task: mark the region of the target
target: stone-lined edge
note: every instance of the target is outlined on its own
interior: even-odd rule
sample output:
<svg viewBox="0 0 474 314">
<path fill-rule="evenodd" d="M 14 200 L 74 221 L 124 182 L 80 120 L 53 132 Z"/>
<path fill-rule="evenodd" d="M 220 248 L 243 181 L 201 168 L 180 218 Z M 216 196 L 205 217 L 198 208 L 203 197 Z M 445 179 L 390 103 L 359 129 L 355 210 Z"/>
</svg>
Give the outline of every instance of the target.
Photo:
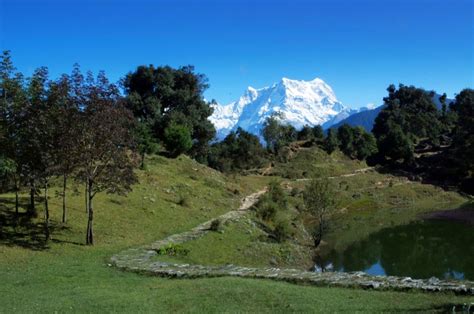
<svg viewBox="0 0 474 314">
<path fill-rule="evenodd" d="M 411 290 L 429 292 L 451 292 L 461 295 L 474 295 L 474 282 L 470 281 L 441 280 L 436 278 L 426 279 L 413 279 L 409 277 L 383 276 L 372 276 L 362 272 L 353 272 L 349 273 L 339 272 L 326 272 L 320 273 L 295 269 L 265 268 L 256 268 L 242 267 L 234 265 L 212 266 L 169 263 L 156 261 L 157 249 L 172 244 L 179 244 L 196 239 L 204 235 L 209 231 L 212 219 L 186 232 L 172 235 L 146 246 L 125 250 L 111 257 L 111 265 L 123 270 L 143 274 L 172 278 L 205 278 L 231 276 L 248 278 L 269 279 L 301 284 L 320 286 L 346 287 L 384 290 L 407 291 Z M 263 190 L 243 198 L 241 207 L 237 210 L 231 211 L 216 218 L 222 223 L 233 221 L 247 214 L 247 210 L 267 191 Z"/>
</svg>

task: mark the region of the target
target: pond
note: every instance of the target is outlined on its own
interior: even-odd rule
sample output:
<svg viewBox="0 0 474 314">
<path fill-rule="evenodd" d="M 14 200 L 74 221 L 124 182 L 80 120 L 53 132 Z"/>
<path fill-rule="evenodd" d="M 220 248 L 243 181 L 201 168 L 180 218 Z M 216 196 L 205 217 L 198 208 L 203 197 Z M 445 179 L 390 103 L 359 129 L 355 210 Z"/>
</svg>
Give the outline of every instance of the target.
<svg viewBox="0 0 474 314">
<path fill-rule="evenodd" d="M 363 271 L 372 275 L 383 275 L 406 276 L 418 279 L 436 277 L 442 279 L 457 279 L 474 280 L 474 225 L 464 222 L 442 219 L 426 219 L 406 225 L 388 228 L 382 230 L 354 243 L 341 253 L 333 251 L 326 254 L 315 267 L 316 271 Z"/>
</svg>

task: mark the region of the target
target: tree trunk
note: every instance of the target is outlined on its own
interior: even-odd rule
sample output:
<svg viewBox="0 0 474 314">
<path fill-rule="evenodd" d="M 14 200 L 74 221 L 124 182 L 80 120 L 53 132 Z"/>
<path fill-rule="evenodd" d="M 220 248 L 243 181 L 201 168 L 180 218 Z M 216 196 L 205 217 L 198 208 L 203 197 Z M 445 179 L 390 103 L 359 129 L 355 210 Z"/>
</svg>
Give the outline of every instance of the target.
<svg viewBox="0 0 474 314">
<path fill-rule="evenodd" d="M 30 204 L 28 208 L 28 213 L 33 216 L 36 216 L 35 199 L 36 188 L 33 180 L 30 183 Z"/>
<path fill-rule="evenodd" d="M 89 245 L 93 245 L 94 243 L 93 228 L 93 205 L 92 200 L 93 196 L 92 187 L 92 182 L 90 179 L 88 182 L 88 220 L 86 236 L 86 244 Z"/>
<path fill-rule="evenodd" d="M 142 169 L 142 171 L 145 167 L 145 155 L 144 151 L 141 155 L 141 160 L 140 169 Z"/>
<path fill-rule="evenodd" d="M 66 223 L 67 221 L 66 203 L 66 194 L 67 182 L 67 178 L 66 174 L 64 174 L 63 179 L 63 189 L 62 196 L 63 202 L 62 207 L 63 205 L 62 218 L 62 223 Z"/>
<path fill-rule="evenodd" d="M 89 198 L 88 193 L 88 184 L 89 184 L 87 179 L 86 178 L 85 190 L 84 194 L 85 198 L 85 205 L 86 213 L 88 213 L 88 196 Z"/>
<path fill-rule="evenodd" d="M 45 183 L 44 190 L 44 225 L 46 241 L 47 243 L 50 239 L 50 231 L 49 227 L 50 223 L 49 213 L 48 198 L 48 183 Z"/>
<path fill-rule="evenodd" d="M 318 232 L 314 237 L 313 235 L 314 245 L 316 249 L 319 245 L 322 239 L 323 231 L 323 222 L 324 224 L 323 218 L 321 215 L 319 218 L 319 228 Z"/>
</svg>

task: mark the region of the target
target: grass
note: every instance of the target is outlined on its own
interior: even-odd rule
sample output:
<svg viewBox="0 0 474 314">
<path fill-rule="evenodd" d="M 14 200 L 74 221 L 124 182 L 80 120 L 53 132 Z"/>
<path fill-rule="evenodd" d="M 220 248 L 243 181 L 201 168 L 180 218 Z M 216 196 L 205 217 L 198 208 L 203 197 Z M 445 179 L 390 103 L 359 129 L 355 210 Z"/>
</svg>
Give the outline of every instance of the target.
<svg viewBox="0 0 474 314">
<path fill-rule="evenodd" d="M 337 210 L 331 218 L 330 227 L 319 248 L 324 253 L 331 250 L 341 251 L 354 242 L 384 228 L 408 223 L 419 218 L 420 214 L 437 210 L 458 208 L 467 202 L 466 198 L 455 192 L 445 191 L 435 186 L 408 181 L 404 178 L 372 171 L 347 177 L 336 177 L 330 181 L 334 188 Z M 305 213 L 301 192 L 308 181 L 283 180 L 283 186 L 287 187 L 289 203 L 289 210 L 284 213 L 294 223 L 295 239 L 279 244 L 269 240 L 267 235 L 258 224 L 258 220 L 253 213 L 246 219 L 225 227 L 222 233 L 210 233 L 204 237 L 184 244 L 189 253 L 186 257 L 177 258 L 180 262 L 199 264 L 234 264 L 248 266 L 272 266 L 301 268 L 308 269 L 313 265 L 312 258 L 311 240 L 306 230 L 310 230 L 315 221 Z M 301 151 L 307 164 L 318 164 L 319 168 L 326 167 L 325 173 L 335 176 L 350 173 L 361 167 L 361 162 L 355 161 L 344 170 L 343 166 L 349 162 L 344 158 L 337 173 L 332 172 L 341 157 L 337 151 L 331 158 L 325 157 L 324 162 L 319 163 L 324 153 L 318 149 Z M 275 173 L 280 172 L 279 165 L 275 165 Z M 309 160 L 307 156 L 313 156 L 315 160 Z"/>
<path fill-rule="evenodd" d="M 240 220 L 223 225 L 220 231 L 214 232 L 210 232 L 201 238 L 182 244 L 183 248 L 189 251 L 188 255 L 183 256 L 171 257 L 160 255 L 155 258 L 161 261 L 178 262 L 185 263 L 207 265 L 216 265 L 230 264 L 250 266 L 254 267 L 283 266 L 293 266 L 297 265 L 300 267 L 311 267 L 311 258 L 309 249 L 288 241 L 284 243 L 278 243 L 272 240 L 268 239 L 267 234 L 258 227 L 255 222 L 256 219 L 254 213 L 250 213 L 247 217 L 241 218 Z"/>
<path fill-rule="evenodd" d="M 242 196 L 259 189 L 268 182 L 268 178 L 256 177 L 226 177 L 185 157 L 172 160 L 161 157 L 154 157 L 148 160 L 148 171 L 137 171 L 141 181 L 127 197 L 99 194 L 95 203 L 96 212 L 95 219 L 96 245 L 92 247 L 83 246 L 85 237 L 86 219 L 82 194 L 69 195 L 69 222 L 64 226 L 59 223 L 61 215 L 61 199 L 51 198 L 51 211 L 54 228 L 53 239 L 47 246 L 42 246 L 41 219 L 32 222 L 32 228 L 26 229 L 20 224 L 15 228 L 10 224 L 13 211 L 13 196 L 9 194 L 0 196 L 0 312 L 12 313 L 39 312 L 245 312 L 311 312 L 352 311 L 445 310 L 447 304 L 471 302 L 472 298 L 458 297 L 447 294 L 433 294 L 367 291 L 363 290 L 300 286 L 279 282 L 232 278 L 184 280 L 173 280 L 144 276 L 122 272 L 108 266 L 110 256 L 126 248 L 148 243 L 174 233 L 188 230 L 196 225 L 237 207 Z M 243 245 L 253 239 L 252 235 L 233 233 L 230 225 L 224 227 L 224 234 L 212 233 L 215 248 L 221 250 L 235 242 Z M 260 263 L 261 256 L 243 255 L 248 262 Z M 210 255 L 209 260 L 226 260 L 225 254 L 221 257 Z M 211 248 L 203 242 L 200 250 L 204 253 Z M 190 252 L 189 258 L 199 260 L 195 253 Z M 28 200 L 25 194 L 22 198 L 22 205 Z M 187 202 L 180 202 L 182 196 L 187 197 Z M 239 251 L 235 251 L 234 256 L 238 256 Z"/>
</svg>

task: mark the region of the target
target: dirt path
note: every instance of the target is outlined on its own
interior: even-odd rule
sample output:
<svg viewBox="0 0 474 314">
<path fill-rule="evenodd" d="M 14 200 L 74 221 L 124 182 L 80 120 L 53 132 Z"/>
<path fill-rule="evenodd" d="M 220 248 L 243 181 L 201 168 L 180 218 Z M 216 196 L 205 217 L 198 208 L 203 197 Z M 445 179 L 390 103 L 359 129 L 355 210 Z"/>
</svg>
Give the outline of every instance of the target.
<svg viewBox="0 0 474 314">
<path fill-rule="evenodd" d="M 158 260 L 159 256 L 157 250 L 165 246 L 178 244 L 193 240 L 202 236 L 209 232 L 212 219 L 197 226 L 189 231 L 172 235 L 148 245 L 136 248 L 129 249 L 112 256 L 110 266 L 114 266 L 121 270 L 156 276 L 172 278 L 195 278 L 233 276 L 251 278 L 259 278 L 322 286 L 329 286 L 363 288 L 370 288 L 378 290 L 384 290 L 388 289 L 404 291 L 409 290 L 415 290 L 433 292 L 453 292 L 457 294 L 474 295 L 474 282 L 441 280 L 433 278 L 427 280 L 415 279 L 408 277 L 380 276 L 371 276 L 361 272 L 346 273 L 338 272 L 326 272 L 320 273 L 295 269 L 263 268 L 251 268 L 232 265 L 214 266 L 196 265 L 162 262 Z M 239 208 L 215 218 L 222 222 L 234 220 L 247 214 L 250 209 L 266 191 L 265 189 L 247 196 L 243 199 Z"/>
<path fill-rule="evenodd" d="M 358 169 L 350 173 L 337 176 L 332 176 L 326 178 L 328 179 L 334 179 L 346 177 L 350 177 L 365 173 L 371 171 L 375 169 L 375 167 L 368 167 L 364 168 Z M 313 180 L 310 178 L 303 178 L 299 179 L 294 180 L 298 182 L 303 181 L 308 181 Z"/>
</svg>

